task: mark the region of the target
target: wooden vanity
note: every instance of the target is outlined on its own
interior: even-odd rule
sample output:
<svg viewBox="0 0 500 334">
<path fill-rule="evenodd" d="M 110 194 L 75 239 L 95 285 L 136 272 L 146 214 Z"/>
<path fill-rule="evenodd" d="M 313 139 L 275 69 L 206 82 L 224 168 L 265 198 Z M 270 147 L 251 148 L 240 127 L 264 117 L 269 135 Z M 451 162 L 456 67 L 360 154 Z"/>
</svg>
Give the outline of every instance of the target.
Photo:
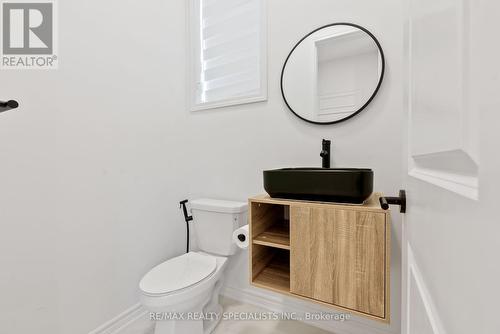
<svg viewBox="0 0 500 334">
<path fill-rule="evenodd" d="M 352 205 L 269 198 L 268 194 L 249 198 L 250 250 L 250 279 L 252 285 L 315 302 L 388 323 L 390 319 L 389 293 L 390 287 L 390 212 L 382 210 L 379 203 L 380 194 L 375 194 L 362 205 Z"/>
</svg>

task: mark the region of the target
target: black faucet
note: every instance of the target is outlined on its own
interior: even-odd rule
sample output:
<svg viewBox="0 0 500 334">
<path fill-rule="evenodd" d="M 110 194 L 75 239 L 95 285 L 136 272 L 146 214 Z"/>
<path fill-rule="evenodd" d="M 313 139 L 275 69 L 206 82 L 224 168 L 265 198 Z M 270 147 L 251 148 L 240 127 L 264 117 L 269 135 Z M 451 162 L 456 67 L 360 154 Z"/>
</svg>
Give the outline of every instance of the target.
<svg viewBox="0 0 500 334">
<path fill-rule="evenodd" d="M 330 168 L 330 156 L 331 146 L 331 142 L 332 141 L 323 139 L 322 144 L 322 150 L 320 154 L 320 155 L 322 158 L 322 168 Z"/>
</svg>

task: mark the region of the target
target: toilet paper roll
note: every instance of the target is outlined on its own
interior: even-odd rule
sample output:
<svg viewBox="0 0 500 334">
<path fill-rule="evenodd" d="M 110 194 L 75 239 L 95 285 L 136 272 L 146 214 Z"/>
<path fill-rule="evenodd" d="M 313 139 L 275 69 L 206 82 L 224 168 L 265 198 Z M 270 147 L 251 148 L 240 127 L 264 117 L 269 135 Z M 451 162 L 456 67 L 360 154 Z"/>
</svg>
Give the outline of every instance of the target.
<svg viewBox="0 0 500 334">
<path fill-rule="evenodd" d="M 243 249 L 247 249 L 249 245 L 249 225 L 246 225 L 238 229 L 233 232 L 233 241 L 239 248 Z"/>
</svg>

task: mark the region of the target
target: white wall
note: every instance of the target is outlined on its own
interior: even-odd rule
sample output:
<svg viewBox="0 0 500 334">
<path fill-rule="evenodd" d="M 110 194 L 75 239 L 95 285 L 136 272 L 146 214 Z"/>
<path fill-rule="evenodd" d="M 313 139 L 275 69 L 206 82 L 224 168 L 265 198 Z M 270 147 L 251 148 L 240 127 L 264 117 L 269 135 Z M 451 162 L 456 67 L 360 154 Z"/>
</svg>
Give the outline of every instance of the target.
<svg viewBox="0 0 500 334">
<path fill-rule="evenodd" d="M 332 138 L 333 164 L 337 166 L 372 167 L 375 171 L 375 190 L 393 194 L 400 188 L 402 119 L 402 19 L 399 0 L 365 1 L 330 0 L 269 1 L 269 102 L 193 113 L 187 112 L 185 71 L 186 45 L 185 1 L 120 1 L 72 1 L 59 2 L 60 30 L 60 69 L 52 72 L 3 72 L 0 87 L 2 98 L 19 98 L 21 109 L 0 115 L 0 296 L 0 332 L 86 333 L 137 302 L 137 283 L 143 274 L 155 264 L 184 252 L 184 224 L 178 209 L 178 200 L 203 196 L 244 200 L 249 196 L 262 192 L 262 170 L 277 167 L 318 165 L 321 138 Z M 282 64 L 292 46 L 308 31 L 337 20 L 361 24 L 373 32 L 382 44 L 387 58 L 387 76 L 377 98 L 362 114 L 338 126 L 314 126 L 303 122 L 287 111 L 280 94 L 279 79 Z M 396 213 L 394 223 L 392 286 L 393 332 L 399 332 L 400 224 Z M 237 275 L 237 268 L 246 268 L 246 252 L 234 260 L 228 284 L 232 286 L 246 286 L 247 278 L 244 271 Z"/>
<path fill-rule="evenodd" d="M 2 97 L 19 99 L 20 109 L 0 114 L 0 333 L 86 333 L 137 302 L 137 284 L 143 274 L 158 262 L 182 253 L 184 246 L 183 235 L 185 228 L 178 209 L 178 201 L 188 193 L 185 185 L 190 182 L 180 173 L 186 154 L 183 145 L 184 130 L 179 127 L 189 116 L 184 107 L 184 1 L 124 1 L 122 0 L 59 1 L 60 35 L 60 68 L 56 71 L 2 71 L 0 89 Z"/>
</svg>

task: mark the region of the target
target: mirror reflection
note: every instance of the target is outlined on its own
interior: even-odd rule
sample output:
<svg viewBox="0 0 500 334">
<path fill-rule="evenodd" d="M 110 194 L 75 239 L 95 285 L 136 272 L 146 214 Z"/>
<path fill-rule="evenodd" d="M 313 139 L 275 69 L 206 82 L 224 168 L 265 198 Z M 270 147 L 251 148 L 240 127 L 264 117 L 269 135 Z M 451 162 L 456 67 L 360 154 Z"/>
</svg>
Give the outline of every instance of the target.
<svg viewBox="0 0 500 334">
<path fill-rule="evenodd" d="M 312 123 L 325 124 L 337 123 L 353 116 L 365 108 L 375 96 L 382 81 L 384 68 L 384 60 L 383 53 L 376 39 L 367 31 L 360 27 L 347 24 L 336 24 L 324 27 L 313 32 L 302 39 L 291 52 L 283 68 L 281 85 L 284 99 L 291 111 L 301 118 Z"/>
</svg>

